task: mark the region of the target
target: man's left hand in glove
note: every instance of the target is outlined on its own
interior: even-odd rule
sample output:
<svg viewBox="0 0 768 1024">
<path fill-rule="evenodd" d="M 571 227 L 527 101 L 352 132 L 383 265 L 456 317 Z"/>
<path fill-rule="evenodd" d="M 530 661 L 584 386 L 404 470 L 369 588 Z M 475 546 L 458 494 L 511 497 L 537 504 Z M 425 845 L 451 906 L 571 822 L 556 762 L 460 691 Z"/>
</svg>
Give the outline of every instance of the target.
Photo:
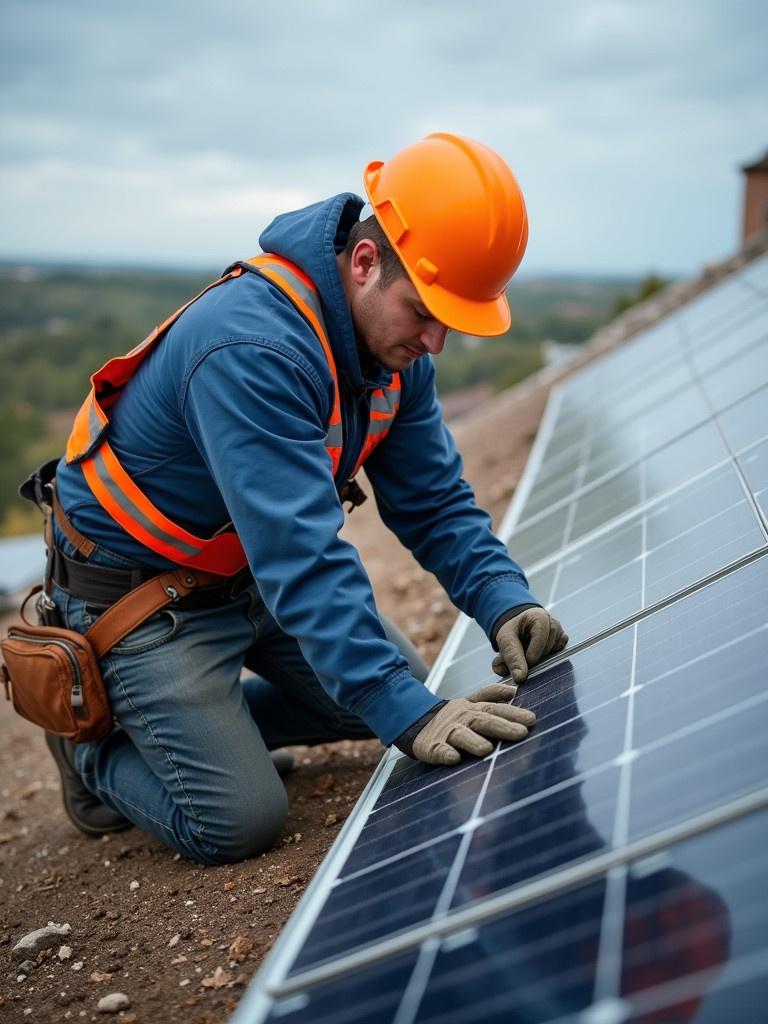
<svg viewBox="0 0 768 1024">
<path fill-rule="evenodd" d="M 511 675 L 518 684 L 527 677 L 529 667 L 536 665 L 541 659 L 562 649 L 568 644 L 568 638 L 559 622 L 541 607 L 530 606 L 519 610 L 514 609 L 501 619 L 495 630 L 495 644 L 499 651 L 492 664 L 493 671 L 502 676 Z"/>
</svg>

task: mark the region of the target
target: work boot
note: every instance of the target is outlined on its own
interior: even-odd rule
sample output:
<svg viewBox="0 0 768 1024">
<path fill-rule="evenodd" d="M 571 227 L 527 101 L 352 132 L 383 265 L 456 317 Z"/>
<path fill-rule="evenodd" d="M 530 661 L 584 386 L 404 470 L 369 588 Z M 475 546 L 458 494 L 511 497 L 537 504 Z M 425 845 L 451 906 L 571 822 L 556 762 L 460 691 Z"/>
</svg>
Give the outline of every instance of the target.
<svg viewBox="0 0 768 1024">
<path fill-rule="evenodd" d="M 68 816 L 77 829 L 89 836 L 98 837 L 108 833 L 121 831 L 132 826 L 131 822 L 121 814 L 108 807 L 88 790 L 75 766 L 75 745 L 70 741 L 56 734 L 46 731 L 45 736 L 46 743 L 55 761 L 60 774 L 64 807 Z"/>
<path fill-rule="evenodd" d="M 294 757 L 288 750 L 282 750 L 271 751 L 270 756 L 273 764 L 279 776 L 283 778 L 294 769 Z"/>
</svg>

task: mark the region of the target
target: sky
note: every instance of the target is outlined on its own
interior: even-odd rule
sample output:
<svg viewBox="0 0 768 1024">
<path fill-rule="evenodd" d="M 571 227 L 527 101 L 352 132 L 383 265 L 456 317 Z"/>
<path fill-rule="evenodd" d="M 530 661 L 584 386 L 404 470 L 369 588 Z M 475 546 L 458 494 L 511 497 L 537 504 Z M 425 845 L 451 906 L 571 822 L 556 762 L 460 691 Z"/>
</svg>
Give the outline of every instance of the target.
<svg viewBox="0 0 768 1024">
<path fill-rule="evenodd" d="M 522 273 L 689 274 L 738 250 L 743 189 L 740 167 L 768 151 L 768 4 L 763 0 L 391 0 L 368 5 L 341 0 L 257 0 L 232 5 L 192 0 L 54 0 L 4 0 L 0 36 L 0 257 L 220 268 L 258 251 L 258 235 L 275 214 L 345 191 L 362 192 L 362 168 L 437 130 L 478 138 L 499 151 L 513 169 L 527 200 L 531 237 Z"/>
</svg>

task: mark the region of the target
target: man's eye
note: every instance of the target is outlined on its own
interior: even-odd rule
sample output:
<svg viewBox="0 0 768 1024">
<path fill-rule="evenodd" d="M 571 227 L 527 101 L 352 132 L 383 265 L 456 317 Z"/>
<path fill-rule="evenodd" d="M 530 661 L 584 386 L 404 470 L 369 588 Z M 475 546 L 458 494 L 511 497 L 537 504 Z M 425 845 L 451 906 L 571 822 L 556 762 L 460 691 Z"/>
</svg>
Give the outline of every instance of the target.
<svg viewBox="0 0 768 1024">
<path fill-rule="evenodd" d="M 431 315 L 427 312 L 423 312 L 417 309 L 415 311 L 417 316 L 420 320 L 427 321 L 431 319 Z"/>
</svg>

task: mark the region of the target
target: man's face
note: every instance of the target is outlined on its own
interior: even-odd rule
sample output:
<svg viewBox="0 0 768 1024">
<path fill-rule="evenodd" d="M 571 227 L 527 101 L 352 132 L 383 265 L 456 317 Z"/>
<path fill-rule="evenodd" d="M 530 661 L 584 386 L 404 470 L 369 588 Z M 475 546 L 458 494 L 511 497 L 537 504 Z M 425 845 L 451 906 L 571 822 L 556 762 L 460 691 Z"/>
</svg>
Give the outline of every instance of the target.
<svg viewBox="0 0 768 1024">
<path fill-rule="evenodd" d="M 378 286 L 380 269 L 377 264 L 369 273 L 364 285 L 356 290 L 351 302 L 352 317 L 359 340 L 376 360 L 391 371 L 404 371 L 419 358 L 428 353 L 437 356 L 443 349 L 448 328 L 432 317 L 422 303 L 414 286 L 406 276 L 402 276 L 383 289 Z"/>
</svg>

